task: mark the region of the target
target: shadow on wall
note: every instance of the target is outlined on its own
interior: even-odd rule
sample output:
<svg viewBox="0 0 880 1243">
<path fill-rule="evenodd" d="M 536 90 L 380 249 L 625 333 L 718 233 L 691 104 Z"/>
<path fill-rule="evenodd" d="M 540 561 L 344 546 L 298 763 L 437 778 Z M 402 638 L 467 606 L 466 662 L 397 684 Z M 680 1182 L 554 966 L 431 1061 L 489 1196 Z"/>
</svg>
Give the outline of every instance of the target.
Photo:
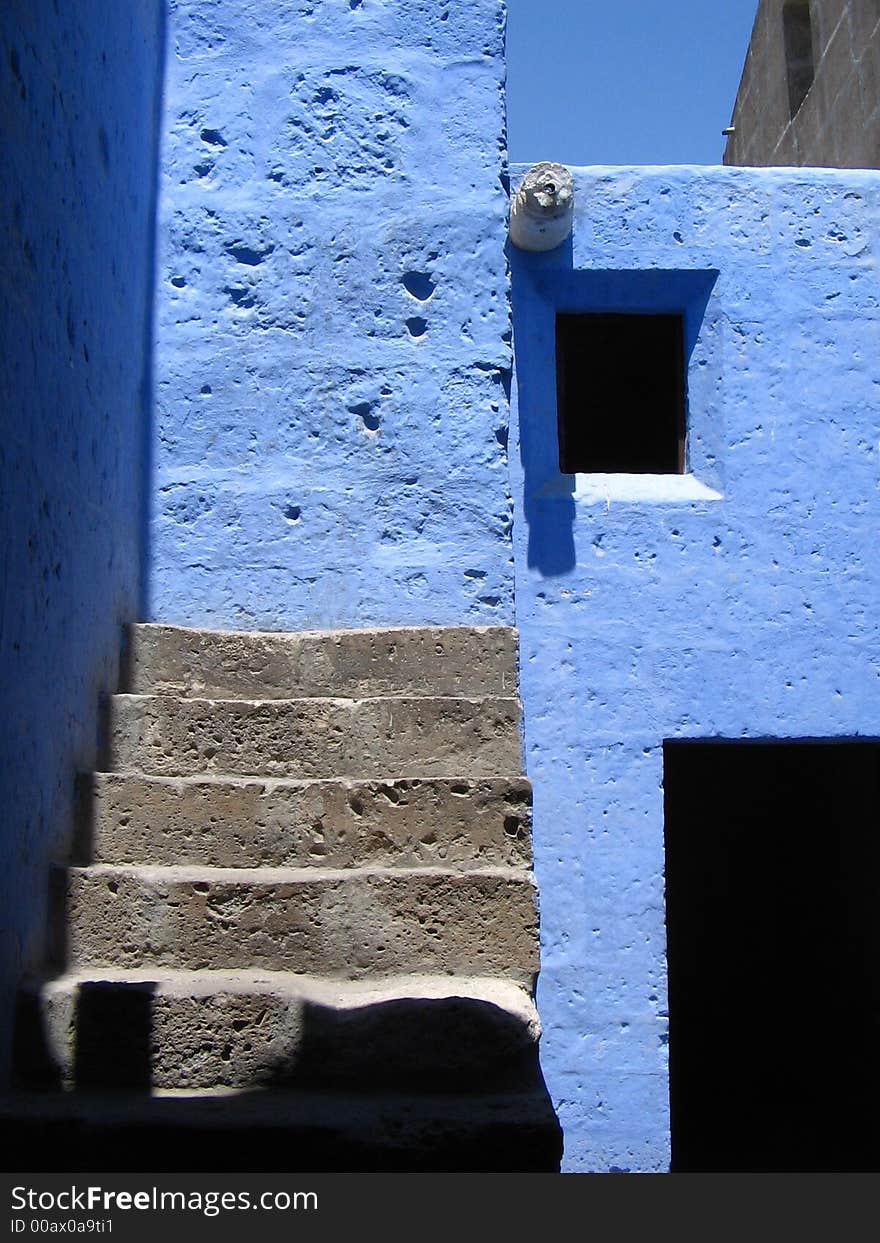
<svg viewBox="0 0 880 1243">
<path fill-rule="evenodd" d="M 13 0 L 0 6 L 0 131 L 4 152 L 4 184 L 0 204 L 0 279 L 5 293 L 0 319 L 0 693 L 11 727 L 0 740 L 0 791 L 5 805 L 0 892 L 0 1080 L 7 1071 L 13 993 L 20 973 L 40 960 L 46 925 L 45 883 L 48 864 L 68 851 L 75 771 L 95 767 L 100 696 L 116 686 L 120 627 L 141 613 L 147 579 L 146 523 L 151 435 L 152 313 L 159 126 L 165 39 L 165 3 L 108 4 L 102 0 L 33 4 Z"/>
<path fill-rule="evenodd" d="M 556 315 L 675 315 L 681 317 L 685 375 L 686 473 L 695 471 L 703 482 L 716 487 L 721 418 L 692 424 L 689 418 L 692 380 L 699 390 L 696 405 L 705 410 L 720 376 L 721 364 L 718 316 L 709 314 L 710 301 L 718 273 L 713 270 L 577 270 L 573 268 L 572 239 L 548 253 L 526 253 L 507 243 L 511 268 L 516 394 L 524 485 L 524 514 L 528 529 L 528 565 L 546 577 L 563 576 L 577 564 L 574 537 L 576 475 L 561 472 L 557 403 Z M 584 405 L 580 413 L 584 420 L 614 418 L 616 412 Z"/>
<path fill-rule="evenodd" d="M 139 445 L 139 477 L 141 486 L 137 501 L 139 509 L 138 570 L 138 603 L 135 618 L 127 617 L 125 622 L 147 618 L 151 615 L 152 552 L 151 541 L 155 443 L 155 380 L 156 294 L 155 290 L 158 255 L 158 209 L 160 178 L 160 155 L 168 32 L 167 0 L 156 0 L 157 58 L 151 120 L 153 144 L 150 156 L 149 204 L 147 220 L 146 295 L 143 318 L 140 440 Z M 105 744 L 102 722 L 98 736 L 98 750 Z M 118 684 L 118 676 L 115 682 L 102 688 L 105 694 L 115 690 Z M 124 661 L 126 653 L 124 649 L 119 658 Z"/>
<path fill-rule="evenodd" d="M 573 570 L 576 562 L 573 532 L 575 512 L 573 477 L 560 474 L 557 430 L 555 358 L 555 307 L 541 293 L 542 288 L 552 287 L 573 271 L 573 243 L 570 235 L 562 245 L 548 253 L 525 253 L 508 242 L 507 249 L 510 262 L 516 393 L 519 421 L 520 452 L 524 475 L 524 514 L 528 528 L 528 565 L 547 577 L 561 576 Z"/>
</svg>

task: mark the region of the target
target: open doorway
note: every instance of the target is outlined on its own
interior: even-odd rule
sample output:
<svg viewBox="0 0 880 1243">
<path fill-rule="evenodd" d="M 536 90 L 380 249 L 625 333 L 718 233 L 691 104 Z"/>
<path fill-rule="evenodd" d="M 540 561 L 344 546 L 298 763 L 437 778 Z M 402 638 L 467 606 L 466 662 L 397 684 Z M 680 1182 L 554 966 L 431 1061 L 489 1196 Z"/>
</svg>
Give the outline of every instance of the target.
<svg viewBox="0 0 880 1243">
<path fill-rule="evenodd" d="M 880 1166 L 880 809 L 880 743 L 861 741 L 671 742 L 664 745 L 666 884 L 670 1015 L 670 1088 L 674 1171 L 798 1171 L 877 1170 Z"/>
</svg>

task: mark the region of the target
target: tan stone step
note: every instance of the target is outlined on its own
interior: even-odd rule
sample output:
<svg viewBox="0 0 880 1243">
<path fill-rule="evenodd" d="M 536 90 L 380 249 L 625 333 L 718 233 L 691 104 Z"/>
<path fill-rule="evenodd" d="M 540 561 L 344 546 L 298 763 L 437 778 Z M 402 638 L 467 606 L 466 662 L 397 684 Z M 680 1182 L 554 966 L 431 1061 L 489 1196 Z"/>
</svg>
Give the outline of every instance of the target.
<svg viewBox="0 0 880 1243">
<path fill-rule="evenodd" d="M 166 865 L 195 864 L 224 867 L 297 866 L 343 867 L 373 865 L 390 867 L 439 866 L 452 867 L 529 866 L 531 786 L 524 778 L 472 779 L 425 778 L 378 781 L 252 779 L 221 777 L 164 777 L 101 773 L 81 778 L 82 820 L 78 861 Z"/>
<path fill-rule="evenodd" d="M 60 876 L 63 909 L 56 911 L 56 924 L 65 941 L 58 958 L 73 968 L 100 965 L 129 968 L 163 966 L 192 970 L 252 968 L 348 978 L 406 973 L 504 976 L 532 987 L 538 964 L 537 917 L 534 878 L 523 869 L 497 868 L 463 871 L 440 869 L 232 869 L 98 865 L 69 869 Z"/>
<path fill-rule="evenodd" d="M 364 697 L 395 695 L 511 695 L 517 682 L 517 634 L 510 627 L 425 627 L 324 631 L 290 633 L 213 631 L 155 624 L 140 624 L 130 627 L 125 690 L 134 693 L 169 693 L 219 699 L 245 698 Z"/>
<path fill-rule="evenodd" d="M 105 968 L 71 973 L 32 989 L 21 1000 L 17 1033 L 18 1074 L 26 1079 L 59 1082 L 65 1088 L 249 1088 L 284 1085 L 443 1090 L 496 1090 L 535 1077 L 539 1026 L 535 1005 L 526 989 L 507 980 L 443 976 L 406 976 L 366 981 L 338 981 L 282 973 L 243 971 L 124 970 Z"/>
<path fill-rule="evenodd" d="M 184 699 L 161 696 L 117 695 L 110 700 L 107 768 L 170 775 L 212 773 L 299 777 L 490 776 L 519 774 L 522 766 L 518 700 L 511 698 L 418 697 L 414 698 L 308 699 L 265 701 Z"/>
</svg>

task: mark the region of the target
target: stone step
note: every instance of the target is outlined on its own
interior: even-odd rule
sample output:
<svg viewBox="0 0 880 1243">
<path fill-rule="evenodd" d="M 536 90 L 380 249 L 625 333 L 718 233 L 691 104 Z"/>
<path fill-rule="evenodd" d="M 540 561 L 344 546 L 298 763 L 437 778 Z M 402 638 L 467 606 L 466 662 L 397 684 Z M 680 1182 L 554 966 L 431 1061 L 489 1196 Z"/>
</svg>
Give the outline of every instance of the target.
<svg viewBox="0 0 880 1243">
<path fill-rule="evenodd" d="M 155 1170 L 160 1157 L 164 1169 L 218 1173 L 333 1172 L 558 1172 L 562 1151 L 561 1129 L 545 1087 L 541 1086 L 523 1092 L 442 1094 L 299 1091 L 187 1093 L 77 1092 L 9 1095 L 0 1102 L 0 1139 L 5 1139 L 6 1169 L 11 1172 L 45 1169 L 73 1172 Z"/>
<path fill-rule="evenodd" d="M 290 698 L 339 696 L 360 698 L 394 695 L 511 695 L 517 684 L 517 634 L 510 627 L 433 627 L 321 631 L 297 633 L 221 632 L 154 624 L 130 626 L 125 689 L 133 693 L 170 693 L 217 699 Z"/>
<path fill-rule="evenodd" d="M 337 981 L 280 973 L 245 971 L 124 971 L 110 968 L 71 973 L 27 991 L 22 997 L 16 1033 L 16 1065 L 19 1081 L 67 1088 L 250 1088 L 286 1085 L 404 1090 L 498 1090 L 536 1081 L 539 1019 L 529 993 L 507 980 L 442 976 L 409 976 L 368 981 Z"/>
<path fill-rule="evenodd" d="M 531 789 L 527 779 L 391 779 L 387 781 L 301 780 L 189 777 L 179 778 L 103 773 L 81 777 L 78 862 L 152 863 L 157 865 L 194 864 L 221 867 L 322 866 L 336 868 L 373 865 L 388 867 L 440 866 L 444 867 L 529 866 Z"/>
<path fill-rule="evenodd" d="M 519 775 L 522 765 L 518 700 L 514 698 L 431 697 L 348 699 L 306 699 L 263 701 L 188 699 L 161 696 L 115 695 L 110 700 L 107 768 L 170 775 L 211 773 L 299 777 L 480 776 Z"/>
<path fill-rule="evenodd" d="M 229 869 L 100 865 L 61 872 L 54 890 L 59 900 L 55 916 L 58 961 L 72 968 L 100 965 L 128 968 L 163 966 L 192 970 L 249 968 L 348 978 L 406 973 L 505 976 L 532 988 L 538 965 L 537 910 L 533 876 L 522 869 L 498 868 L 463 871 L 433 868 L 407 869 Z"/>
</svg>

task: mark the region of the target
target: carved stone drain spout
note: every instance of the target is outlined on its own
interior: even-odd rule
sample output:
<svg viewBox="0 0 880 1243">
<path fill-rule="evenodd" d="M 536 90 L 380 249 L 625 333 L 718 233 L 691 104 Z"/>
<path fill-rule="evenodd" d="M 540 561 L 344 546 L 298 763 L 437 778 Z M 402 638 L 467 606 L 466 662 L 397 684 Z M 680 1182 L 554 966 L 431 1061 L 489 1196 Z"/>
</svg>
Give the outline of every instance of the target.
<svg viewBox="0 0 880 1243">
<path fill-rule="evenodd" d="M 572 229 L 574 190 L 573 176 L 565 166 L 550 162 L 542 162 L 533 166 L 525 175 L 513 199 L 510 218 L 510 238 L 518 248 L 533 252 L 553 250 L 567 239 Z"/>
</svg>

